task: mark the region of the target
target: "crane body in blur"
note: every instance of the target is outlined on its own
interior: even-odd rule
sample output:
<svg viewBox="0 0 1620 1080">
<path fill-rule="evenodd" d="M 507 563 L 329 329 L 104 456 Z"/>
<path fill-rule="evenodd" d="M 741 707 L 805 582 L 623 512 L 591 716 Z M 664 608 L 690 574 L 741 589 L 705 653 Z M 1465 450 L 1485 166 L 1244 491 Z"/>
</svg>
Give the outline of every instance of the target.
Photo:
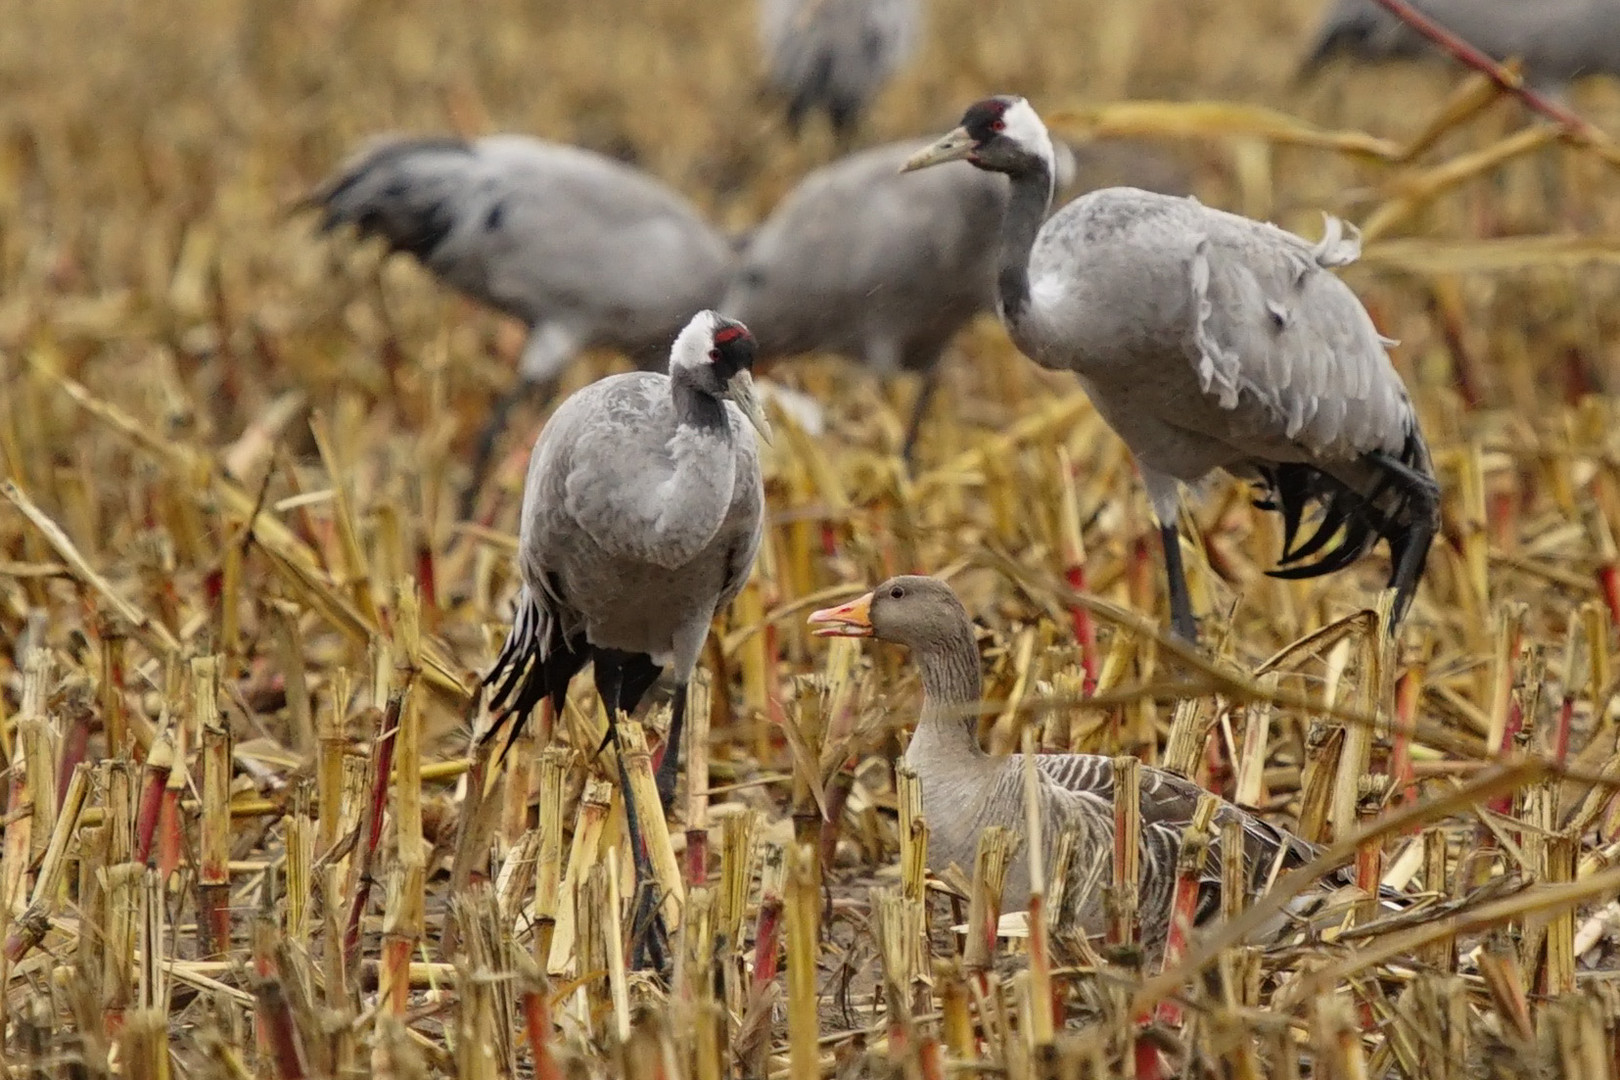
<svg viewBox="0 0 1620 1080">
<path fill-rule="evenodd" d="M 759 0 L 759 34 L 769 86 L 787 98 L 787 122 L 796 135 L 811 112 L 825 112 L 839 146 L 848 148 L 867 104 L 916 50 L 922 18 L 922 0 Z"/>
<path fill-rule="evenodd" d="M 1620 0 L 1410 0 L 1413 9 L 1498 61 L 1521 60 L 1527 80 L 1541 89 L 1557 91 L 1582 76 L 1620 73 Z M 1422 35 L 1373 0 L 1332 0 L 1319 24 L 1302 66 L 1302 74 L 1310 75 L 1338 55 L 1372 61 L 1441 55 Z"/>
<path fill-rule="evenodd" d="M 682 196 L 649 175 L 591 151 L 518 135 L 495 135 L 473 140 L 443 137 L 384 139 L 358 153 L 314 193 L 327 230 L 351 224 L 363 235 L 382 237 L 392 251 L 408 253 L 447 285 L 525 323 L 530 332 L 520 360 L 518 386 L 498 401 L 480 436 L 462 512 L 469 512 L 511 405 L 528 391 L 549 393 L 570 361 L 588 347 L 620 350 L 643 369 L 662 369 L 669 345 L 694 312 L 714 304 L 725 285 L 733 255 L 729 242 Z"/>
</svg>

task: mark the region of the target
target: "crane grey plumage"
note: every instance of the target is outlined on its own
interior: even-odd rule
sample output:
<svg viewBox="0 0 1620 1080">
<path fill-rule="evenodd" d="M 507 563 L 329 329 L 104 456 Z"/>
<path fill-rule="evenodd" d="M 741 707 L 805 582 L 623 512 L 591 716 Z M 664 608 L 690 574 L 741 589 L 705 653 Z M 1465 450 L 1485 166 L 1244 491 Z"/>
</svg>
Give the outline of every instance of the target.
<svg viewBox="0 0 1620 1080">
<path fill-rule="evenodd" d="M 811 110 L 825 110 L 839 143 L 847 144 L 866 105 L 916 49 L 922 16 L 920 0 L 759 0 L 759 35 L 768 83 L 788 98 L 787 119 L 795 134 Z"/>
<path fill-rule="evenodd" d="M 961 164 L 913 178 L 899 176 L 899 167 L 925 143 L 909 141 L 861 151 L 810 173 L 796 186 L 751 237 L 719 309 L 750 326 L 766 359 L 814 351 L 836 352 L 862 360 L 876 373 L 921 372 L 924 379 L 907 430 L 905 446 L 910 450 L 936 381 L 936 366 L 943 349 L 961 327 L 994 302 L 995 251 L 982 240 L 998 224 L 1008 201 L 1004 179 Z"/>
<path fill-rule="evenodd" d="M 1465 41 L 1500 61 L 1516 57 L 1523 61 L 1527 79 L 1542 88 L 1557 89 L 1581 76 L 1620 73 L 1620 0 L 1410 0 L 1414 8 Z M 1302 66 L 1302 74 L 1310 74 L 1338 54 L 1373 60 L 1439 55 L 1421 35 L 1373 0 L 1336 0 L 1328 8 L 1314 36 Z"/>
<path fill-rule="evenodd" d="M 1330 269 L 1352 261 L 1360 250 L 1356 237 L 1331 218 L 1322 241 L 1314 244 L 1274 226 L 1203 206 L 1196 201 L 1126 188 L 1100 189 L 1074 200 L 1041 225 L 1052 196 L 1052 149 L 1045 127 L 1024 98 L 998 96 L 972 105 L 959 127 L 907 163 L 908 170 L 961 159 L 1010 176 L 1012 193 L 1002 224 L 998 287 L 1001 316 L 1019 349 L 1044 367 L 1075 371 L 1098 410 L 1133 451 L 1161 528 L 1174 627 L 1190 641 L 1197 635 L 1181 562 L 1177 517 L 1180 486 L 1220 469 L 1263 485 L 1268 494 L 1258 505 L 1282 513 L 1285 533 L 1279 577 L 1307 577 L 1342 569 L 1382 537 L 1390 548 L 1395 599 L 1392 628 L 1406 612 L 1439 522 L 1439 495 L 1430 457 L 1409 397 L 1364 306 Z M 1322 508 L 1321 523 L 1301 542 L 1297 530 L 1311 504 Z"/>
<path fill-rule="evenodd" d="M 980 659 L 969 616 L 950 586 L 934 578 L 901 575 L 848 604 L 815 612 L 808 618 L 818 636 L 871 637 L 907 646 L 923 680 L 923 709 L 903 760 L 918 774 L 928 832 L 928 864 L 937 872 L 954 862 L 965 869 L 973 866 L 979 834 L 991 825 L 1008 828 L 1027 840 L 1024 756 L 990 756 L 980 747 L 974 732 L 981 699 Z M 1094 935 L 1104 929 L 1103 891 L 1114 846 L 1114 770 L 1111 758 L 1084 754 L 1040 754 L 1036 757 L 1045 864 L 1052 867 L 1061 834 L 1074 835 L 1074 849 L 1056 925 Z M 1163 948 L 1183 835 L 1205 790 L 1190 780 L 1154 767 L 1141 770 L 1140 911 L 1142 944 L 1150 949 Z M 1202 869 L 1195 920 L 1204 921 L 1219 910 L 1223 854 L 1217 831 L 1228 822 L 1239 822 L 1244 840 L 1244 863 L 1250 896 L 1260 893 L 1276 871 L 1302 866 L 1317 853 L 1312 844 L 1223 799 L 1215 817 L 1217 835 Z M 1010 866 L 1002 897 L 1008 909 L 1028 905 L 1030 885 L 1027 851 L 1021 851 Z M 1320 891 L 1290 909 L 1305 915 L 1321 904 Z M 1352 883 L 1340 872 L 1327 882 L 1337 887 Z"/>
<path fill-rule="evenodd" d="M 498 745 L 502 757 L 532 708 L 546 698 L 560 714 L 571 677 L 592 662 L 596 684 L 610 718 L 633 711 L 665 667 L 676 684 L 669 735 L 656 780 L 665 812 L 673 796 L 687 686 L 714 615 L 728 605 L 748 578 L 763 532 L 763 491 L 754 431 L 770 437 L 750 376 L 756 348 L 745 326 L 703 310 L 682 331 L 671 352 L 669 375 L 637 371 L 601 379 L 568 397 L 547 422 L 534 447 L 524 493 L 519 542 L 520 589 L 512 631 L 482 686 L 489 688 L 492 720 L 479 742 Z M 626 803 L 636 858 L 643 860 L 638 820 L 626 781 Z"/>
<path fill-rule="evenodd" d="M 716 303 L 731 269 L 732 250 L 727 240 L 685 198 L 646 174 L 590 151 L 519 135 L 494 135 L 478 139 L 389 137 L 360 151 L 314 192 L 327 230 L 352 223 L 362 234 L 380 236 L 392 250 L 406 252 L 452 287 L 525 323 L 531 331 L 519 364 L 520 386 L 550 386 L 574 356 L 590 346 L 621 350 L 642 368 L 660 367 L 665 349 L 693 312 Z M 511 401 L 501 402 L 482 442 L 473 490 Z"/>
</svg>

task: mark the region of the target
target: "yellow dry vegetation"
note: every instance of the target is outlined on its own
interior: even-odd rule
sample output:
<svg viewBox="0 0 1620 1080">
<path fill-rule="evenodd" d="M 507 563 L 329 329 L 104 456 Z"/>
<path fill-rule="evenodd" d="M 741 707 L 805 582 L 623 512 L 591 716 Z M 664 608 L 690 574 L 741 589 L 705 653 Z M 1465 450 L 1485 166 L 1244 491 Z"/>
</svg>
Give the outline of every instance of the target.
<svg viewBox="0 0 1620 1080">
<path fill-rule="evenodd" d="M 876 102 L 864 141 L 943 130 L 985 92 L 1022 92 L 1113 181 L 1170 170 L 1204 201 L 1317 235 L 1323 209 L 1365 226 L 1365 258 L 1345 272 L 1389 337 L 1437 455 L 1446 525 L 1398 648 L 1378 646 L 1382 553 L 1326 580 L 1268 579 L 1281 531 L 1241 485 L 1216 480 L 1186 507 L 1193 594 L 1213 655 L 1165 643 L 1155 530 L 1127 455 L 1070 379 L 1035 369 L 987 316 L 960 336 L 912 474 L 895 455 L 911 392 L 828 357 L 773 372 L 827 406 L 827 432 L 810 436 L 783 417 L 765 463 L 772 520 L 754 577 L 707 650 L 708 796 L 681 800 L 657 862 L 672 884 L 690 844 L 709 843 L 709 876 L 667 899 L 680 916 L 673 990 L 627 969 L 616 913 L 630 900 L 622 821 L 591 695 L 515 752 L 520 782 L 467 771 L 468 693 L 505 633 L 524 457 L 541 416 L 521 416 L 474 524 L 453 519 L 476 428 L 512 375 L 520 330 L 450 294 L 409 262 L 318 233 L 299 200 L 357 144 L 379 131 L 529 132 L 630 158 L 740 232 L 832 149 L 820 126 L 795 145 L 758 87 L 752 5 L 744 0 L 16 0 L 0 17 L 0 676 L 0 937 L 6 1065 L 47 1070 L 82 1059 L 89 1075 L 358 1075 L 819 1076 L 984 1069 L 1012 1075 L 1117 1076 L 1149 1046 L 1227 1076 L 1326 1076 L 1615 1075 L 1619 724 L 1613 705 L 1620 556 L 1620 176 L 1609 147 L 1560 133 L 1478 79 L 1441 65 L 1293 72 L 1316 12 L 1305 0 L 933 0 L 922 53 Z M 916 705 L 902 656 L 809 639 L 803 615 L 901 570 L 949 574 L 984 631 L 987 743 L 1167 759 L 1327 846 L 1316 864 L 1194 942 L 1179 965 L 1122 954 L 1027 972 L 1026 922 L 987 961 L 983 942 L 922 929 L 913 811 L 887 764 Z M 1324 941 L 1264 954 L 1244 936 L 1335 862 L 1426 898 L 1415 920 L 1352 903 Z M 1589 81 L 1568 102 L 1600 130 L 1620 131 L 1620 85 Z M 962 867 L 956 913 L 983 911 L 986 878 Z M 568 372 L 569 388 L 624 365 L 597 353 Z M 785 971 L 750 949 L 759 933 L 788 944 Z M 1049 986 L 1067 1010 L 1068 1027 L 1038 1015 Z M 1082 657 L 1073 628 L 1090 620 L 1097 651 Z"/>
</svg>

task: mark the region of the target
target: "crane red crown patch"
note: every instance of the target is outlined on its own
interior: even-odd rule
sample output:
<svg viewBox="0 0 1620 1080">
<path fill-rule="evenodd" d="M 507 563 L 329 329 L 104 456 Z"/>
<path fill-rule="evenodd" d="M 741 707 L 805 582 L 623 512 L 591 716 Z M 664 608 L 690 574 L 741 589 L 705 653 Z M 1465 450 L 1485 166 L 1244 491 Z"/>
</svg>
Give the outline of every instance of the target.
<svg viewBox="0 0 1620 1080">
<path fill-rule="evenodd" d="M 735 326 L 727 326 L 716 332 L 714 339 L 715 345 L 722 345 L 727 344 L 747 336 L 747 331 L 741 327 Z"/>
</svg>

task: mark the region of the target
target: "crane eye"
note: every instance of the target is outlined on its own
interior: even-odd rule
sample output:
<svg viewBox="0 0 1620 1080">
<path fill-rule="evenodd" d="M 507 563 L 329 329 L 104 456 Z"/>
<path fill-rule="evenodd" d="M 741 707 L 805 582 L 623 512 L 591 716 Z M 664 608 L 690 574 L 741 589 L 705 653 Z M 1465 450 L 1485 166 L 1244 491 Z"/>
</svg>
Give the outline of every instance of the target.
<svg viewBox="0 0 1620 1080">
<path fill-rule="evenodd" d="M 999 132 L 1005 130 L 1005 120 L 997 119 L 990 125 L 992 130 Z"/>
<path fill-rule="evenodd" d="M 710 361 L 718 361 L 720 358 L 720 350 L 717 348 L 711 348 L 708 354 Z"/>
<path fill-rule="evenodd" d="M 899 586 L 896 586 L 891 589 L 889 594 L 892 599 L 900 599 L 904 597 L 905 593 L 903 588 Z"/>
</svg>

